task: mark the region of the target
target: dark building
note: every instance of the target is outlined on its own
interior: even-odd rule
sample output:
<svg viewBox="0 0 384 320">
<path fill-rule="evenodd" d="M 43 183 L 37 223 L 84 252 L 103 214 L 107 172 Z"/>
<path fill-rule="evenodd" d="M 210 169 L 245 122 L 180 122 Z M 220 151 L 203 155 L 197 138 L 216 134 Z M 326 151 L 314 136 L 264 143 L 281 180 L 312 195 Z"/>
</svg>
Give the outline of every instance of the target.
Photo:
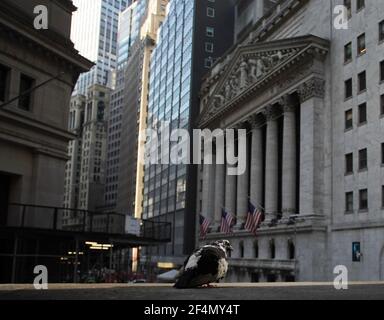
<svg viewBox="0 0 384 320">
<path fill-rule="evenodd" d="M 160 123 L 169 122 L 171 130 L 178 128 L 186 129 L 191 132 L 196 126 L 196 120 L 199 113 L 199 92 L 203 76 L 207 73 L 217 59 L 233 44 L 234 34 L 234 1 L 204 1 L 174 0 L 169 3 L 167 16 L 160 30 L 158 41 L 151 58 L 149 89 L 148 118 L 147 122 L 148 128 L 159 127 Z M 155 263 L 164 262 L 179 264 L 183 263 L 183 257 L 195 248 L 196 199 L 197 183 L 197 167 L 193 165 L 172 165 L 157 164 L 145 166 L 143 209 L 143 218 L 172 223 L 173 243 L 160 247 L 156 247 L 146 252 L 146 258 Z M 148 151 L 151 145 L 147 145 Z"/>
</svg>

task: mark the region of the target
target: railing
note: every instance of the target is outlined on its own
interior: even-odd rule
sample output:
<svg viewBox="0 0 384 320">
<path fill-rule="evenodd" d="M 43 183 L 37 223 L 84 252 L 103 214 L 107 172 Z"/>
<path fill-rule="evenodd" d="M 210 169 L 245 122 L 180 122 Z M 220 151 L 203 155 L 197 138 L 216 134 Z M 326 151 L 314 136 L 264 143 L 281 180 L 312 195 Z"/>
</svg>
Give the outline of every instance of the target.
<svg viewBox="0 0 384 320">
<path fill-rule="evenodd" d="M 126 234 L 125 230 L 126 220 L 126 215 L 120 213 L 110 212 L 94 212 L 85 210 L 68 208 L 33 205 L 15 203 L 11 203 L 8 207 L 6 227 L 31 228 L 50 230 L 55 230 L 78 232 L 101 233 L 121 235 Z M 141 220 L 140 234 L 136 236 L 159 241 L 170 241 L 171 237 L 171 223 Z"/>
</svg>

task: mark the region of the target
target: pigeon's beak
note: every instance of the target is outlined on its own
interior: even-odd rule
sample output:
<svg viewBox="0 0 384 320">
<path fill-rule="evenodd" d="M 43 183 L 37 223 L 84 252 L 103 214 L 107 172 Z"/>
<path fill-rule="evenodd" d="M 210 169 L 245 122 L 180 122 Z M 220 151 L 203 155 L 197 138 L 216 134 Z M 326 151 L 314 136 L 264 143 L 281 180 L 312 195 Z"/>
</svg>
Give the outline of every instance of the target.
<svg viewBox="0 0 384 320">
<path fill-rule="evenodd" d="M 233 251 L 234 250 L 232 246 L 229 246 L 229 251 Z"/>
</svg>

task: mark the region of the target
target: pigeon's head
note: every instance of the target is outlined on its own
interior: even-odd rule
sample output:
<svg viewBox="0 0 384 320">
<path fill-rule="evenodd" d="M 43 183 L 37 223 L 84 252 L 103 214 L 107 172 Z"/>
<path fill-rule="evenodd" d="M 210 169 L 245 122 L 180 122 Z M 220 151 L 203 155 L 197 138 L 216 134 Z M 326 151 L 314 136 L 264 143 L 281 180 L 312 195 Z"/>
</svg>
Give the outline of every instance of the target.
<svg viewBox="0 0 384 320">
<path fill-rule="evenodd" d="M 219 240 L 214 242 L 213 241 L 212 245 L 218 246 L 222 248 L 227 254 L 231 252 L 232 250 L 233 252 L 233 248 L 228 240 Z"/>
</svg>

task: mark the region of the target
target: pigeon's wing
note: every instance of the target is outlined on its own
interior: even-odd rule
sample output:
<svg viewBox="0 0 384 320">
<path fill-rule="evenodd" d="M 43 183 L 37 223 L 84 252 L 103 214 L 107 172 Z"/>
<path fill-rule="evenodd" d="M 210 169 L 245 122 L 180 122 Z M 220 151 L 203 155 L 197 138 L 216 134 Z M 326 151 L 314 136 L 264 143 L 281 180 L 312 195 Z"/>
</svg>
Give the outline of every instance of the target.
<svg viewBox="0 0 384 320">
<path fill-rule="evenodd" d="M 222 250 L 212 246 L 205 246 L 193 254 L 188 258 L 184 268 L 183 272 L 180 276 L 175 285 L 176 288 L 191 288 L 200 286 L 212 282 L 216 282 L 217 278 L 218 268 L 218 264 L 219 260 L 223 258 Z"/>
</svg>

